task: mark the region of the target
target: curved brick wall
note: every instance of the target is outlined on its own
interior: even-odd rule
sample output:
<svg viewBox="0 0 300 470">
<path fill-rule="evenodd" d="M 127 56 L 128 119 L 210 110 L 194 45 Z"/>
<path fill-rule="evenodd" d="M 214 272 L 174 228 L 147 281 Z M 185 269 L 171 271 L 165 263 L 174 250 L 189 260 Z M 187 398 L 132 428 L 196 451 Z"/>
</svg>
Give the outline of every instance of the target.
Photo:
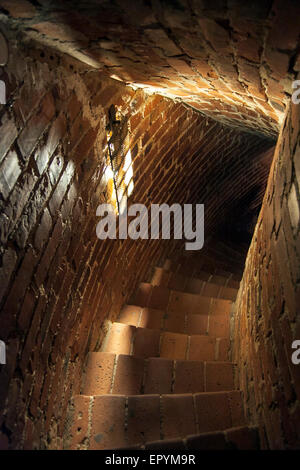
<svg viewBox="0 0 300 470">
<path fill-rule="evenodd" d="M 0 0 L 0 19 L 15 27 L 26 31 L 27 36 L 36 39 L 99 69 L 106 70 L 110 76 L 178 99 L 209 115 L 232 125 L 254 129 L 263 133 L 275 136 L 283 119 L 285 105 L 291 93 L 291 83 L 300 67 L 299 56 L 299 26 L 300 6 L 296 0 L 258 0 L 247 2 L 236 0 L 205 0 L 188 2 L 184 0 L 151 2 L 120 0 L 115 2 L 77 1 L 75 10 L 72 2 L 48 1 L 38 2 Z"/>
<path fill-rule="evenodd" d="M 128 121 L 126 151 L 131 149 L 134 189 L 129 203 L 205 203 L 205 236 L 233 231 L 243 221 L 253 224 L 264 194 L 275 142 L 291 92 L 291 84 L 299 70 L 299 2 L 276 0 L 241 2 L 236 0 L 156 2 L 141 2 L 134 12 L 129 1 L 103 2 L 79 2 L 75 12 L 71 2 L 0 1 L 0 17 L 10 45 L 10 61 L 1 77 L 6 83 L 8 104 L 0 107 L 0 239 L 0 338 L 6 341 L 8 364 L 0 367 L 0 448 L 60 448 L 70 396 L 79 392 L 81 371 L 88 351 L 97 350 L 106 329 L 106 320 L 115 320 L 120 308 L 130 297 L 138 281 L 147 279 L 151 268 L 182 247 L 180 243 L 153 241 L 99 241 L 96 236 L 96 206 L 110 200 L 110 188 L 106 178 L 107 158 L 107 118 L 110 105 L 114 104 Z M 299 331 L 297 312 L 299 269 L 299 110 L 292 105 L 281 131 L 265 197 L 248 258 L 237 304 L 234 329 L 233 357 L 240 367 L 236 379 L 243 392 L 250 422 L 259 423 L 262 445 L 273 448 L 295 448 L 299 440 L 299 370 L 290 363 L 290 344 Z"/>
<path fill-rule="evenodd" d="M 292 363 L 292 342 L 299 339 L 300 328 L 299 315 L 299 260 L 300 256 L 299 227 L 300 150 L 299 141 L 300 106 L 291 104 L 279 137 L 261 210 L 247 258 L 244 273 L 236 303 L 236 310 L 234 315 L 233 346 L 233 359 L 238 365 L 238 382 L 244 393 L 244 400 L 249 420 L 260 424 L 261 438 L 266 447 L 273 449 L 299 449 L 300 437 L 300 366 Z"/>
<path fill-rule="evenodd" d="M 173 242 L 149 241 L 101 241 L 96 238 L 96 206 L 108 199 L 108 189 L 103 177 L 107 160 L 106 135 L 107 114 L 110 105 L 114 103 L 129 120 L 128 144 L 132 152 L 134 190 L 130 201 L 148 204 L 155 202 L 204 202 L 206 206 L 206 235 L 212 234 L 226 218 L 237 198 L 246 198 L 255 187 L 255 197 L 262 196 L 265 189 L 268 162 L 272 156 L 273 140 L 225 126 L 166 98 L 137 91 L 50 50 L 37 48 L 32 42 L 29 48 L 16 39 L 13 33 L 6 31 L 10 46 L 10 61 L 3 77 L 8 87 L 8 105 L 1 107 L 0 147 L 1 169 L 1 292 L 0 337 L 7 342 L 8 364 L 0 369 L 0 411 L 1 446 L 13 448 L 60 448 L 69 398 L 79 390 L 80 376 L 87 351 L 96 349 L 102 339 L 105 319 L 114 319 L 139 280 L 144 279 L 153 264 L 163 260 L 174 248 Z"/>
</svg>

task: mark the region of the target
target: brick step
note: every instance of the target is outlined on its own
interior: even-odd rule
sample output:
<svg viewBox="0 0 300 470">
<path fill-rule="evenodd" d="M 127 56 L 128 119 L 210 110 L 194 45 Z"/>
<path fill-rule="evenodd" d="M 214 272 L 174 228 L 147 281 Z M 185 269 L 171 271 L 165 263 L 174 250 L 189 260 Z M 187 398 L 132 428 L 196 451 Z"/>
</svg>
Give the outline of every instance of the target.
<svg viewBox="0 0 300 470">
<path fill-rule="evenodd" d="M 142 450 L 155 450 L 159 451 L 174 450 L 260 450 L 260 442 L 258 428 L 255 426 L 243 426 L 239 427 L 236 427 L 222 431 L 217 431 L 187 436 L 185 439 L 175 439 L 159 440 L 147 443 L 141 446 L 133 446 L 129 449 Z"/>
<path fill-rule="evenodd" d="M 69 437 L 66 447 L 73 449 L 83 449 L 98 450 L 124 448 L 129 446 L 142 445 L 149 442 L 167 439 L 183 439 L 187 436 L 215 431 L 224 431 L 229 428 L 244 426 L 245 422 L 240 391 L 229 391 L 227 392 L 219 392 L 173 395 L 104 395 L 92 396 L 78 395 L 73 398 L 72 416 L 69 416 Z"/>
<path fill-rule="evenodd" d="M 240 281 L 242 276 L 243 271 L 244 257 L 238 260 L 235 258 L 234 260 L 220 261 L 220 254 L 212 256 L 205 254 L 198 256 L 194 254 L 191 256 L 185 255 L 178 258 L 168 259 L 164 262 L 162 266 L 164 269 L 190 277 L 198 277 L 197 272 L 204 272 L 229 278 Z"/>
<path fill-rule="evenodd" d="M 123 354 L 146 358 L 153 357 L 160 357 L 177 360 L 184 359 L 188 360 L 209 361 L 228 361 L 229 347 L 230 343 L 228 338 L 218 338 L 206 335 L 190 335 L 177 333 L 163 332 L 160 330 L 136 327 L 116 322 L 111 325 L 102 345 L 102 352 L 109 352 L 115 354 Z"/>
<path fill-rule="evenodd" d="M 224 337 L 229 338 L 230 330 L 230 312 L 232 304 L 230 301 L 219 300 L 207 298 L 203 298 L 202 307 L 196 309 L 200 314 L 188 313 L 183 309 L 178 311 L 167 310 L 167 311 L 130 305 L 125 305 L 121 311 L 118 320 L 119 323 L 140 327 L 172 332 L 179 333 L 207 335 L 218 337 Z"/>
<path fill-rule="evenodd" d="M 246 243 L 242 249 L 241 244 L 238 251 L 234 245 L 229 245 L 228 243 L 224 243 L 219 241 L 219 242 L 215 244 L 211 244 L 208 248 L 207 253 L 207 255 L 213 257 L 211 258 L 216 258 L 218 257 L 226 259 L 229 259 L 234 262 L 235 261 L 243 261 L 249 247 L 248 243 L 247 245 Z"/>
<path fill-rule="evenodd" d="M 235 294 L 235 290 L 239 289 L 240 282 L 232 277 L 232 273 L 227 273 L 227 277 L 222 271 L 222 275 L 218 274 L 211 274 L 205 271 L 194 269 L 193 272 L 193 276 L 187 276 L 179 272 L 175 272 L 159 267 L 155 267 L 153 275 L 150 283 L 155 286 L 163 286 L 173 290 L 184 291 L 188 293 L 201 294 L 209 291 L 210 290 L 217 294 L 216 297 L 220 293 L 220 297 L 225 296 L 226 299 L 230 295 Z"/>
<path fill-rule="evenodd" d="M 127 355 L 119 355 L 102 352 L 89 353 L 82 391 L 83 395 L 120 394 L 136 395 L 141 394 L 159 394 L 227 391 L 234 390 L 234 364 L 227 362 L 209 362 L 180 360 L 176 361 L 162 358 L 150 358 L 146 359 Z"/>
<path fill-rule="evenodd" d="M 207 308 L 212 299 L 225 301 L 224 305 L 226 305 L 226 301 L 231 303 L 236 297 L 237 289 L 228 288 L 231 292 L 227 299 L 218 297 L 217 291 L 207 289 L 204 294 L 190 293 L 169 289 L 168 287 L 158 286 L 154 286 L 149 283 L 140 283 L 134 294 L 132 296 L 128 303 L 134 305 L 164 310 L 167 311 L 183 311 L 186 313 L 200 313 Z M 217 286 L 218 289 L 227 289 L 220 286 Z M 215 285 L 209 285 L 214 288 Z"/>
</svg>

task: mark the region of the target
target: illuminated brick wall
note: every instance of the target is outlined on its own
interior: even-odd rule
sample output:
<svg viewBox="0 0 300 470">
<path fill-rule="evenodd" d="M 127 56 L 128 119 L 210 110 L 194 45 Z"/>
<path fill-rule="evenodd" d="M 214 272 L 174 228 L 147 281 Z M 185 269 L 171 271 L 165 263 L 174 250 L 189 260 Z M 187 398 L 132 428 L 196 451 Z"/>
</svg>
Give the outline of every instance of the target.
<svg viewBox="0 0 300 470">
<path fill-rule="evenodd" d="M 7 83 L 7 106 L 1 106 L 0 146 L 1 172 L 1 292 L 0 337 L 6 342 L 8 363 L 0 369 L 0 441 L 3 448 L 59 448 L 69 399 L 74 393 L 78 393 L 82 368 L 88 350 L 96 350 L 103 336 L 106 319 L 114 319 L 139 280 L 145 280 L 150 269 L 171 253 L 174 246 L 170 241 L 99 241 L 96 236 L 96 207 L 110 198 L 105 174 L 107 163 L 106 127 L 108 107 L 113 103 L 129 121 L 129 146 L 132 158 L 134 190 L 129 202 L 150 203 L 201 202 L 206 205 L 206 237 L 228 216 L 236 200 L 245 198 L 255 187 L 256 195 L 263 195 L 274 144 L 272 140 L 226 127 L 180 104 L 157 95 L 147 95 L 124 85 L 71 59 L 31 44 L 30 48 L 7 31 L 10 48 L 10 61 L 2 77 Z"/>
<path fill-rule="evenodd" d="M 26 32 L 27 37 L 33 38 L 72 56 L 97 69 L 104 70 L 111 76 L 128 83 L 162 93 L 171 98 L 176 98 L 205 113 L 225 123 L 262 132 L 269 135 L 276 136 L 283 118 L 295 73 L 300 70 L 299 49 L 299 27 L 300 5 L 296 0 L 198 0 L 194 1 L 180 0 L 173 1 L 159 0 L 154 2 L 138 1 L 120 0 L 109 2 L 94 0 L 76 2 L 76 9 L 72 7 L 72 2 L 56 0 L 39 2 L 0 0 L 0 19 Z"/>
<path fill-rule="evenodd" d="M 290 104 L 278 141 L 262 207 L 248 255 L 234 315 L 233 344 L 233 359 L 238 365 L 238 374 L 237 381 L 244 393 L 244 401 L 249 420 L 254 423 L 260 423 L 262 442 L 272 449 L 299 448 L 300 438 L 300 366 L 292 363 L 292 342 L 300 339 L 300 328 L 299 307 L 300 301 L 299 280 L 300 272 L 299 268 L 300 248 L 299 228 L 300 200 L 299 196 L 300 180 L 300 141 L 299 137 L 300 105 Z"/>
</svg>

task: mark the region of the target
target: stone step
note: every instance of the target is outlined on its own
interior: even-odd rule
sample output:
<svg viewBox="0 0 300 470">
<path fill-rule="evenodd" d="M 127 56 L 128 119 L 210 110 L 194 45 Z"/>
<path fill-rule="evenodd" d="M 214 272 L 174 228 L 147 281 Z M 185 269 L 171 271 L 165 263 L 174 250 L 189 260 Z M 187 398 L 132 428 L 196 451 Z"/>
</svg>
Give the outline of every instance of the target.
<svg viewBox="0 0 300 470">
<path fill-rule="evenodd" d="M 201 313 L 201 309 L 207 308 L 207 304 L 213 300 L 223 300 L 231 303 L 236 299 L 237 289 L 227 288 L 216 285 L 210 284 L 204 294 L 188 293 L 170 289 L 168 287 L 158 286 L 153 286 L 149 283 L 140 283 L 138 287 L 128 303 L 134 305 L 164 310 L 167 311 L 183 311 L 186 313 Z M 220 289 L 226 289 L 230 291 L 226 298 L 219 296 L 218 291 Z M 218 288 L 214 291 L 215 286 Z"/>
<path fill-rule="evenodd" d="M 184 359 L 188 360 L 209 361 L 229 361 L 229 349 L 230 343 L 228 338 L 216 337 L 205 335 L 191 335 L 168 332 L 163 332 L 160 330 L 142 328 L 115 322 L 111 326 L 102 345 L 101 352 L 109 352 L 115 354 L 122 354 L 145 358 L 154 357 L 161 357 L 176 360 Z"/>
<path fill-rule="evenodd" d="M 217 254 L 201 253 L 194 253 L 191 255 L 185 254 L 182 256 L 166 260 L 161 267 L 169 271 L 183 275 L 187 277 L 198 277 L 198 272 L 205 272 L 210 274 L 224 276 L 224 277 L 240 281 L 242 276 L 243 270 L 242 268 L 244 263 L 245 257 L 234 254 L 234 260 L 226 256 L 224 260 L 221 260 L 221 253 L 219 250 Z"/>
<path fill-rule="evenodd" d="M 240 282 L 232 277 L 232 273 L 227 273 L 227 276 L 222 270 L 222 275 L 218 274 L 211 274 L 205 271 L 199 270 L 194 270 L 194 276 L 187 276 L 179 272 L 175 272 L 159 267 L 155 267 L 154 272 L 152 276 L 151 283 L 154 286 L 163 286 L 173 290 L 184 291 L 188 293 L 200 294 L 204 293 L 210 289 L 220 295 L 221 297 L 225 295 L 225 299 L 231 292 L 235 293 L 236 292 L 229 289 L 239 289 Z M 223 287 L 223 289 L 219 288 Z"/>
<path fill-rule="evenodd" d="M 104 352 L 93 352 L 89 354 L 82 391 L 83 395 L 120 394 L 136 395 L 141 394 L 157 394 L 209 392 L 234 390 L 234 364 L 227 362 L 209 362 L 180 360 L 176 361 L 162 358 L 151 358 L 145 359 L 122 354 L 118 355 Z"/>
<path fill-rule="evenodd" d="M 180 304 L 172 309 L 172 304 L 167 311 L 145 307 L 145 308 L 133 305 L 125 305 L 119 314 L 118 322 L 121 323 L 134 326 L 178 333 L 208 335 L 216 337 L 225 337 L 229 338 L 230 332 L 230 311 L 232 307 L 232 302 L 218 299 L 203 298 L 201 304 L 193 310 L 199 312 L 199 314 L 193 313 L 186 313 L 184 305 L 181 310 Z"/>
<path fill-rule="evenodd" d="M 175 439 L 159 440 L 147 443 L 141 446 L 132 446 L 131 449 L 142 450 L 154 450 L 158 451 L 175 450 L 260 450 L 260 442 L 258 428 L 255 426 L 242 426 L 240 427 L 236 427 L 222 431 L 217 431 L 187 436 L 185 439 Z"/>
<path fill-rule="evenodd" d="M 233 427 L 240 427 L 245 425 L 241 394 L 239 391 L 217 392 L 191 394 L 147 395 L 106 395 L 92 396 L 78 395 L 73 398 L 72 412 L 68 419 L 69 427 L 68 437 L 65 447 L 71 449 L 87 449 L 94 450 L 115 449 L 145 444 L 152 441 L 176 439 L 184 439 L 186 436 L 216 431 L 224 431 Z"/>
</svg>

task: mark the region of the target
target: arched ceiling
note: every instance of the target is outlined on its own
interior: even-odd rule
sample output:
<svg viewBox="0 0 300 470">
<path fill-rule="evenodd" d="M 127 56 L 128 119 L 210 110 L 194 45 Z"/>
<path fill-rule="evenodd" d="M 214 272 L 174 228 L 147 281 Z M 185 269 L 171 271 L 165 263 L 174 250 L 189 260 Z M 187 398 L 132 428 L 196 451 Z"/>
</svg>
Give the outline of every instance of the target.
<svg viewBox="0 0 300 470">
<path fill-rule="evenodd" d="M 0 19 L 12 27 L 25 32 L 27 37 L 37 40 L 68 54 L 97 69 L 104 70 L 111 77 L 129 84 L 181 101 L 210 116 L 227 124 L 275 137 L 283 117 L 286 103 L 292 92 L 292 82 L 300 69 L 299 46 L 299 34 L 300 2 L 296 0 L 158 0 L 70 1 L 42 0 L 36 1 L 0 0 Z"/>
</svg>

